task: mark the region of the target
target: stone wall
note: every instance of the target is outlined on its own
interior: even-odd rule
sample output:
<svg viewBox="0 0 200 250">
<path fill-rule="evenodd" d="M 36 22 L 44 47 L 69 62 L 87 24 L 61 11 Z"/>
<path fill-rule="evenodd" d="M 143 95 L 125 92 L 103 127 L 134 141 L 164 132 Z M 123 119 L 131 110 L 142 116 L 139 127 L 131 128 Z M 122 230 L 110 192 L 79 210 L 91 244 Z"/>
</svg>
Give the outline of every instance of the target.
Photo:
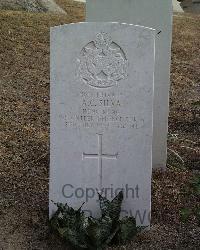
<svg viewBox="0 0 200 250">
<path fill-rule="evenodd" d="M 52 12 L 65 13 L 65 11 L 61 8 L 52 0 L 0 0 L 0 9 L 11 10 L 22 10 L 30 12 Z"/>
</svg>

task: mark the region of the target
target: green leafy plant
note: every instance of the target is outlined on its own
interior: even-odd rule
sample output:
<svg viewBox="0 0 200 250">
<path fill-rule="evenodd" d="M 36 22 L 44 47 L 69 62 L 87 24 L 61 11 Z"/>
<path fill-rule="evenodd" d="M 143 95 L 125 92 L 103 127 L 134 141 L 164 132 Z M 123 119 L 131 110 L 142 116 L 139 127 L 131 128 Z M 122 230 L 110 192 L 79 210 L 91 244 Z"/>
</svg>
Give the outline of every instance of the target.
<svg viewBox="0 0 200 250">
<path fill-rule="evenodd" d="M 124 244 L 133 239 L 133 238 L 142 228 L 136 226 L 136 222 L 134 217 L 127 217 L 120 219 L 121 206 L 123 199 L 123 192 L 121 192 L 111 201 L 104 197 L 99 194 L 99 203 L 101 211 L 101 218 L 86 217 L 83 211 L 82 212 L 82 207 L 77 210 L 70 207 L 66 204 L 56 203 L 58 208 L 56 212 L 50 221 L 50 224 L 53 230 L 57 232 L 61 238 L 65 239 L 68 242 L 76 249 L 80 249 L 99 250 L 105 249 L 108 245 L 115 244 Z"/>
</svg>

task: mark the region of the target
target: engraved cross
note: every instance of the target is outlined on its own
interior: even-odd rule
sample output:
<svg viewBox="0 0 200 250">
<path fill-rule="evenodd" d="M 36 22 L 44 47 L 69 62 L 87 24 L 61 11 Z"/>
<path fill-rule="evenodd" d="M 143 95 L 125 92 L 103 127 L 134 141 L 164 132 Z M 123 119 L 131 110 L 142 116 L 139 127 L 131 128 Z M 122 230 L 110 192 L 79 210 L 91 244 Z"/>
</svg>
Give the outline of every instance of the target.
<svg viewBox="0 0 200 250">
<path fill-rule="evenodd" d="M 83 159 L 89 158 L 98 159 L 98 168 L 99 184 L 99 190 L 103 189 L 102 188 L 103 169 L 103 159 L 107 159 L 116 160 L 118 156 L 118 153 L 114 154 L 115 155 L 109 154 L 103 154 L 102 139 L 103 135 L 101 134 L 97 134 L 98 136 L 98 153 L 96 154 L 89 154 L 83 153 L 82 158 L 83 156 Z"/>
</svg>

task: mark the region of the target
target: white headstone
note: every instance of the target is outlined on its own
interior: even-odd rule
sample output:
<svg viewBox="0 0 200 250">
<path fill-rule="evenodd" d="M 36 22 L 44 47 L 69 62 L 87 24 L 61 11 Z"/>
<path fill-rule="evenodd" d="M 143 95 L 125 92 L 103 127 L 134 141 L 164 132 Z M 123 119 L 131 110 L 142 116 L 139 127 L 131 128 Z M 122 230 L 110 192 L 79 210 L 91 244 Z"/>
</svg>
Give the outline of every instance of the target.
<svg viewBox="0 0 200 250">
<path fill-rule="evenodd" d="M 153 92 L 154 56 L 155 30 L 139 26 L 114 23 L 82 23 L 59 26 L 51 29 L 51 140 L 50 173 L 50 215 L 55 211 L 55 207 L 51 201 L 67 203 L 71 206 L 79 208 L 85 200 L 86 203 L 83 208 L 93 216 L 99 216 L 98 191 L 111 200 L 122 188 L 124 192 L 124 199 L 122 216 L 129 215 L 136 216 L 138 225 L 149 225 L 151 197 L 152 148 Z"/>
<path fill-rule="evenodd" d="M 154 115 L 154 125 L 153 148 L 153 168 L 165 168 L 167 155 L 167 141 L 168 123 L 169 101 L 170 73 L 171 51 L 172 20 L 172 0 L 86 0 L 86 21 L 91 22 L 101 22 L 111 21 L 136 24 L 154 28 L 157 32 L 156 41 L 156 53 L 155 76 L 155 86 Z"/>
<path fill-rule="evenodd" d="M 172 0 L 173 6 L 173 11 L 176 12 L 184 12 L 180 5 L 180 2 L 176 0 Z"/>
</svg>

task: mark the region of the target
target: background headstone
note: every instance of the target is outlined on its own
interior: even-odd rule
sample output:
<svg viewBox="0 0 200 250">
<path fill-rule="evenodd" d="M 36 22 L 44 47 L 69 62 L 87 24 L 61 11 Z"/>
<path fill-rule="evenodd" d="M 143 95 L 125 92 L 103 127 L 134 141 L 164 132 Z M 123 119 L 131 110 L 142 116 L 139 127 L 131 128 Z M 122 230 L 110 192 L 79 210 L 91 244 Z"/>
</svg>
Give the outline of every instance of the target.
<svg viewBox="0 0 200 250">
<path fill-rule="evenodd" d="M 173 11 L 176 12 L 182 12 L 183 13 L 184 12 L 180 5 L 180 2 L 176 0 L 172 0 L 173 6 Z"/>
<path fill-rule="evenodd" d="M 51 141 L 50 172 L 50 217 L 55 210 L 55 206 L 51 201 L 67 203 L 71 206 L 78 208 L 86 201 L 84 208 L 90 214 L 98 217 L 99 211 L 97 202 L 98 198 L 97 191 L 111 199 L 122 189 L 124 190 L 124 199 L 122 216 L 129 215 L 136 216 L 138 225 L 149 225 L 150 220 L 152 157 L 153 105 L 153 89 L 155 30 L 139 26 L 114 23 L 83 23 L 55 27 L 51 29 Z"/>
<path fill-rule="evenodd" d="M 153 168 L 165 168 L 167 155 L 167 141 L 168 123 L 169 101 L 170 73 L 171 51 L 172 21 L 172 0 L 104 0 L 86 0 L 86 21 L 92 22 L 111 21 L 122 22 L 143 25 L 143 26 L 155 28 L 157 32 L 156 41 L 156 61 L 155 70 L 154 111 L 154 125 L 153 148 Z"/>
</svg>

